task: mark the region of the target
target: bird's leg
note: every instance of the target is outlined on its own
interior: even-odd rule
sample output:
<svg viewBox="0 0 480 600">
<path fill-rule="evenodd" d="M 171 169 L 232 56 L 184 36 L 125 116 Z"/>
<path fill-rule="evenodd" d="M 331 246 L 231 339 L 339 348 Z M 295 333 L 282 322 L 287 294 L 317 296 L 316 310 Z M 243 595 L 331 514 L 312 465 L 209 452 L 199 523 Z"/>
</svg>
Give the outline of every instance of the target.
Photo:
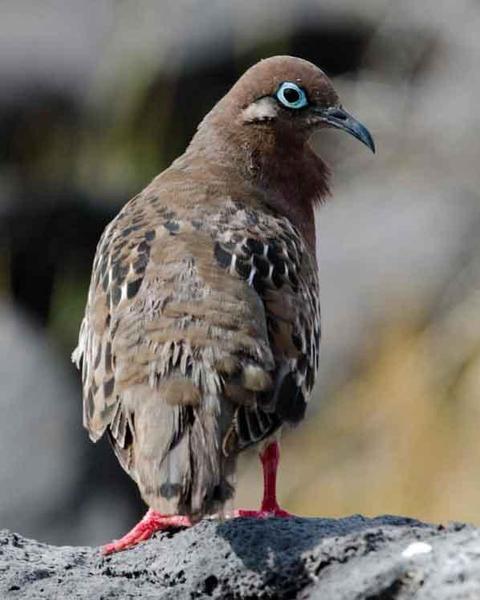
<svg viewBox="0 0 480 600">
<path fill-rule="evenodd" d="M 148 539 L 157 531 L 161 531 L 181 527 L 191 527 L 192 523 L 189 517 L 180 515 L 164 515 L 150 508 L 140 522 L 136 525 L 125 535 L 122 538 L 102 547 L 102 554 L 107 555 L 130 548 Z"/>
<path fill-rule="evenodd" d="M 280 508 L 276 496 L 276 484 L 279 459 L 279 448 L 278 441 L 273 441 L 259 454 L 263 469 L 264 489 L 260 510 L 253 510 L 239 509 L 233 512 L 233 517 L 250 517 L 257 518 L 280 517 L 288 517 L 295 516 Z M 192 523 L 189 517 L 180 515 L 165 515 L 150 509 L 136 526 L 122 538 L 102 547 L 102 553 L 106 555 L 127 549 L 150 538 L 156 532 L 181 527 L 191 527 Z"/>
<path fill-rule="evenodd" d="M 262 463 L 263 471 L 264 486 L 263 497 L 260 510 L 251 510 L 239 509 L 233 513 L 235 517 L 252 517 L 256 518 L 277 517 L 288 517 L 295 516 L 280 508 L 277 501 L 276 490 L 277 473 L 280 455 L 278 442 L 274 441 L 267 446 L 260 454 L 260 459 Z"/>
</svg>

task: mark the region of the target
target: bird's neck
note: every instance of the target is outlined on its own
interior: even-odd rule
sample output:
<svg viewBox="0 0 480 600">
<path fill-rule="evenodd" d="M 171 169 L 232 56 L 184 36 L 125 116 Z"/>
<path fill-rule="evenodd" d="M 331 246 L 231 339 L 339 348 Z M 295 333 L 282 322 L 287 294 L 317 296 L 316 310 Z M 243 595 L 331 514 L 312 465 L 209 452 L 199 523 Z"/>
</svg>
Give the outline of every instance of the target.
<svg viewBox="0 0 480 600">
<path fill-rule="evenodd" d="M 314 208 L 329 194 L 329 171 L 327 166 L 313 151 L 306 141 L 293 140 L 259 130 L 256 135 L 250 136 L 249 159 L 249 168 L 251 175 L 257 183 L 265 192 L 266 201 L 276 210 L 287 217 L 302 233 L 311 247 L 315 248 L 315 231 Z"/>
<path fill-rule="evenodd" d="M 237 131 L 217 131 L 213 137 L 211 128 L 208 136 L 203 136 L 201 129 L 192 141 L 186 154 L 201 155 L 204 166 L 211 165 L 217 174 L 220 170 L 225 178 L 235 182 L 241 182 L 260 191 L 265 203 L 279 213 L 285 216 L 299 229 L 313 250 L 315 246 L 315 232 L 314 207 L 329 194 L 329 170 L 325 163 L 317 156 L 306 142 L 284 137 L 267 129 L 253 127 Z"/>
</svg>

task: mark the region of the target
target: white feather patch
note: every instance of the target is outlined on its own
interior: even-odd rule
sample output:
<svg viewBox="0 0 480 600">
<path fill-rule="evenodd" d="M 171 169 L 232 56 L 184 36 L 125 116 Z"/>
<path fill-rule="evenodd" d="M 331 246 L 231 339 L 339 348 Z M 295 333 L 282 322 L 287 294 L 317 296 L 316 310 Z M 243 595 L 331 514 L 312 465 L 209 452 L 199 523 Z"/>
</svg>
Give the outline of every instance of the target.
<svg viewBox="0 0 480 600">
<path fill-rule="evenodd" d="M 245 122 L 256 122 L 274 119 L 277 115 L 277 107 L 275 101 L 269 97 L 264 97 L 252 103 L 243 111 L 242 115 Z"/>
</svg>

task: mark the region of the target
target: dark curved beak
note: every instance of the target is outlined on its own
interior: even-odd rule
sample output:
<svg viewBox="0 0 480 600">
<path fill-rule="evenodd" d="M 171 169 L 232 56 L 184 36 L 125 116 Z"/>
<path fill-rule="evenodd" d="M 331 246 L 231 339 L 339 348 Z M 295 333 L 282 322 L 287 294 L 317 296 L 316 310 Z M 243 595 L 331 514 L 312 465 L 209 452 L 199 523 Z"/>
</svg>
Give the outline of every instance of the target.
<svg viewBox="0 0 480 600">
<path fill-rule="evenodd" d="M 367 128 L 361 123 L 354 118 L 341 107 L 331 107 L 329 108 L 321 108 L 315 109 L 315 113 L 319 117 L 321 121 L 333 127 L 346 131 L 366 145 L 375 154 L 375 146 L 373 138 Z"/>
</svg>

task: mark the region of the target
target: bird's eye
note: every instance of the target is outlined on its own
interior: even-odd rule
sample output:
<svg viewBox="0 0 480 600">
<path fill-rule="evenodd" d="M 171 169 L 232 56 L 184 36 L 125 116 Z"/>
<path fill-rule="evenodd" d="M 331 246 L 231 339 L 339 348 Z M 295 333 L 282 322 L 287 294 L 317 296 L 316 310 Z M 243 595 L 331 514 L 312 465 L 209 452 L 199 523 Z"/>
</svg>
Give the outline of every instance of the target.
<svg viewBox="0 0 480 600">
<path fill-rule="evenodd" d="M 306 95 L 303 89 L 293 82 L 283 82 L 279 87 L 276 93 L 276 97 L 281 104 L 287 108 L 298 109 L 305 107 L 308 103 Z"/>
</svg>

